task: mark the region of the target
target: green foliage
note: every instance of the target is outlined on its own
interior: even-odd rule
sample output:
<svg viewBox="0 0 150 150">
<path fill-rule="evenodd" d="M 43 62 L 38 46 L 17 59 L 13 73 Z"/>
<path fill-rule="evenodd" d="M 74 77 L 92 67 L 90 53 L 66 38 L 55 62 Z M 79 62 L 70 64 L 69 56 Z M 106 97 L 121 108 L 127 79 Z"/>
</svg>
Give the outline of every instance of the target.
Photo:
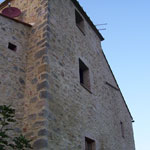
<svg viewBox="0 0 150 150">
<path fill-rule="evenodd" d="M 17 121 L 14 119 L 15 115 L 15 109 L 11 108 L 11 106 L 1 105 L 0 106 L 0 150 L 23 150 L 32 149 L 31 145 L 30 144 L 31 141 L 26 139 L 22 134 L 16 137 L 13 137 L 10 135 L 9 134 L 10 131 L 13 131 L 12 124 Z"/>
</svg>

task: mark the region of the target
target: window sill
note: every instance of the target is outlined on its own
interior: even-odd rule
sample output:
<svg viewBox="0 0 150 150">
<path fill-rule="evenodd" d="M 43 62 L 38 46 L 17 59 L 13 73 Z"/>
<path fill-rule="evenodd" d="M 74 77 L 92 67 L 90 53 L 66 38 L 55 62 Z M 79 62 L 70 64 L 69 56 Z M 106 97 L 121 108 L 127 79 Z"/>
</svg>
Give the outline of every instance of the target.
<svg viewBox="0 0 150 150">
<path fill-rule="evenodd" d="M 91 94 L 92 94 L 91 90 L 87 88 L 84 84 L 80 83 L 81 86 L 85 89 Z"/>
</svg>

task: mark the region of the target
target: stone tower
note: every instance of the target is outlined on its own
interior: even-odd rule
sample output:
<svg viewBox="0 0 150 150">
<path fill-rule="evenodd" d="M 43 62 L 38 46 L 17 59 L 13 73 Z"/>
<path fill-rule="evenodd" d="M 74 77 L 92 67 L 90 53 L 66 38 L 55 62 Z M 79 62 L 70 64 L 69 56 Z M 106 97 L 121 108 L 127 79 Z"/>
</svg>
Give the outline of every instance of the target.
<svg viewBox="0 0 150 150">
<path fill-rule="evenodd" d="M 0 12 L 11 2 L 11 5 L 20 9 L 22 13 L 18 18 L 13 19 L 0 14 L 0 104 L 11 104 L 16 108 L 17 112 L 16 116 L 19 123 L 16 127 L 16 132 L 22 131 L 28 138 L 32 139 L 32 144 L 35 150 L 124 150 L 135 150 L 132 125 L 132 117 L 122 95 L 101 47 L 101 43 L 104 39 L 82 8 L 76 0 L 6 0 L 0 6 Z"/>
</svg>

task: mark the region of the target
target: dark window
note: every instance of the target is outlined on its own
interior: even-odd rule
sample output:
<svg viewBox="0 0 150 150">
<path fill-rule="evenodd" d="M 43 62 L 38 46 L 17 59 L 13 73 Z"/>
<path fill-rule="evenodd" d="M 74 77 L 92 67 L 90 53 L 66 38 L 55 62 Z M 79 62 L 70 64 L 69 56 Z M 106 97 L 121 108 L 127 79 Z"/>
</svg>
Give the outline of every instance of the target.
<svg viewBox="0 0 150 150">
<path fill-rule="evenodd" d="M 123 122 L 120 122 L 121 130 L 121 134 L 123 138 L 125 138 L 124 133 L 124 127 Z"/>
<path fill-rule="evenodd" d="M 8 43 L 8 48 L 13 51 L 16 51 L 17 50 L 17 46 L 11 43 Z"/>
<path fill-rule="evenodd" d="M 90 80 L 89 73 L 89 69 L 79 58 L 79 68 L 80 82 L 81 86 L 82 85 L 89 90 L 90 90 Z"/>
<path fill-rule="evenodd" d="M 85 150 L 95 150 L 95 141 L 89 138 L 85 137 Z"/>
<path fill-rule="evenodd" d="M 77 10 L 75 10 L 75 14 L 76 24 L 79 29 L 80 29 L 83 34 L 84 34 L 84 21 L 82 17 Z"/>
</svg>

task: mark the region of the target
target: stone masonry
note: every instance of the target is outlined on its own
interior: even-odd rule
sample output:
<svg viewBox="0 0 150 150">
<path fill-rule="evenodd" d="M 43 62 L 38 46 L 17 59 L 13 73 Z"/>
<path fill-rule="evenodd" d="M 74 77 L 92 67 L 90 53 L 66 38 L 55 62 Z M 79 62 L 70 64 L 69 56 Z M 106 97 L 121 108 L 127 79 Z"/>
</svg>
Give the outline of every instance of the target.
<svg viewBox="0 0 150 150">
<path fill-rule="evenodd" d="M 20 9 L 22 13 L 18 18 L 14 19 L 0 15 L 0 104 L 10 104 L 16 108 L 17 112 L 16 116 L 19 123 L 16 127 L 16 132 L 23 132 L 27 138 L 32 139 L 32 143 L 34 150 L 85 150 L 85 136 L 95 142 L 92 150 L 135 150 L 132 125 L 132 117 L 126 104 L 101 47 L 101 42 L 103 38 L 76 0 L 7 0 L 0 5 L 0 11 L 7 7 L 8 2 L 11 2 L 11 5 Z M 81 84 L 81 74 L 80 70 L 79 59 L 87 66 L 86 75 L 89 87 Z M 78 20 L 83 22 L 84 32 L 77 24 L 76 15 L 75 11 L 77 11 L 82 19 Z M 17 47 L 16 51 L 13 51 L 8 48 L 9 43 L 15 44 Z"/>
</svg>

